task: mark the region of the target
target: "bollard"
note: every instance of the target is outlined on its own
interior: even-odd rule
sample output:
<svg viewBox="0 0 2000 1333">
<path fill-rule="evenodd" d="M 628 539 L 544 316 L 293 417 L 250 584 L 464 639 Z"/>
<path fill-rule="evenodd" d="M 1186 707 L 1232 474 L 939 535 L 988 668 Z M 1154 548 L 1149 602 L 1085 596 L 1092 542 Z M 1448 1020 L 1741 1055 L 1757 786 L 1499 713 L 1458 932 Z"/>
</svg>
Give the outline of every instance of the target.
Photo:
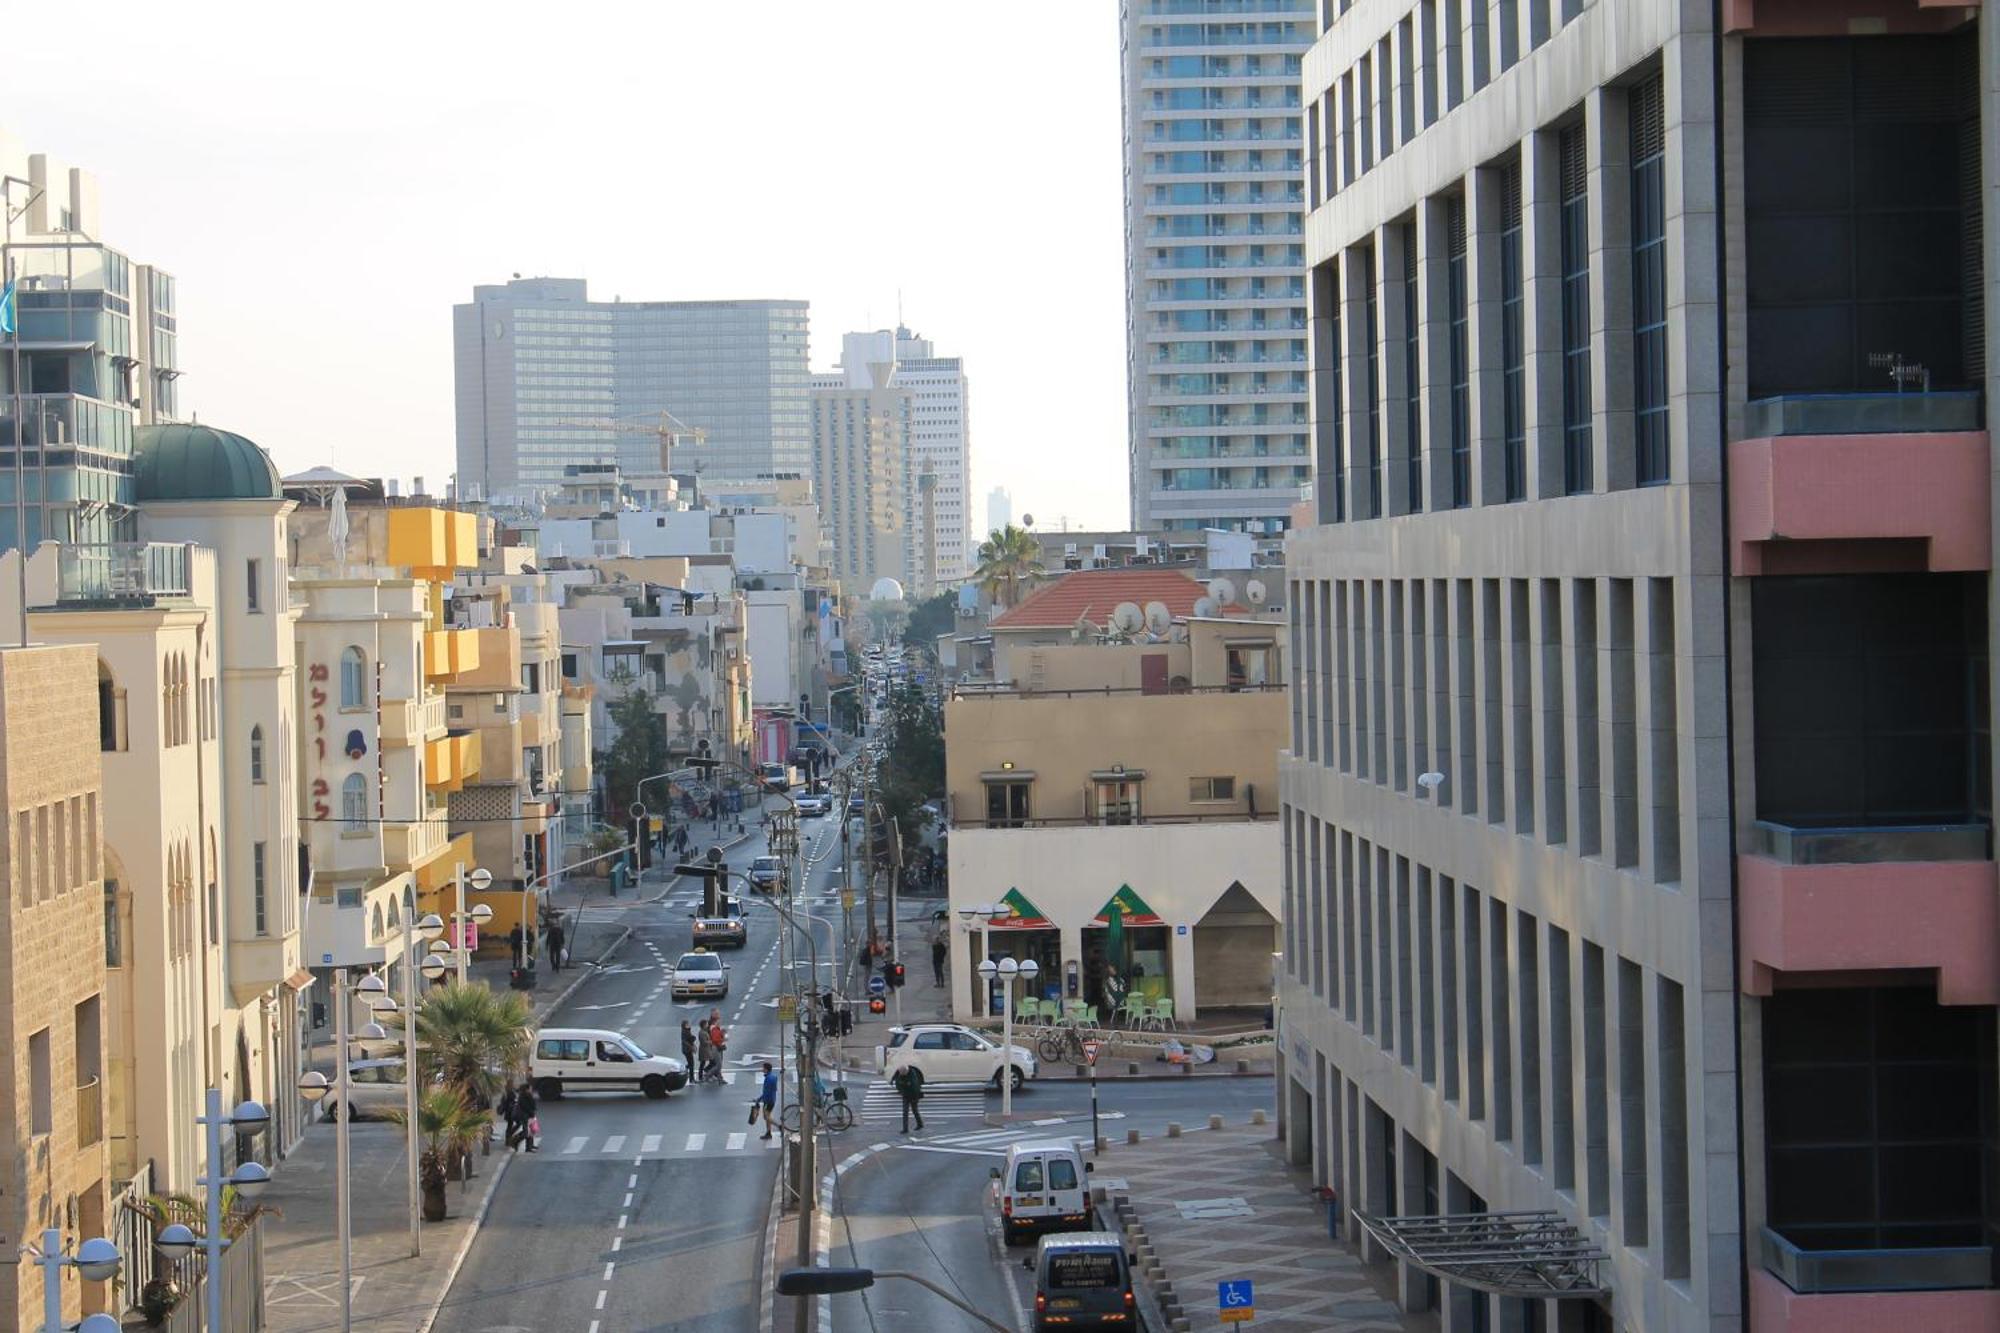
<svg viewBox="0 0 2000 1333">
<path fill-rule="evenodd" d="M 1129 1129 L 1126 1134 L 1126 1141 L 1128 1145 L 1138 1145 L 1141 1141 L 1140 1131 L 1134 1129 Z"/>
<path fill-rule="evenodd" d="M 1100 1136 L 1096 1141 L 1096 1151 L 1101 1152 L 1107 1150 L 1110 1145 L 1108 1138 Z"/>
<path fill-rule="evenodd" d="M 1169 1122 L 1167 1126 L 1167 1136 L 1170 1138 L 1178 1138 L 1182 1136 L 1183 1128 L 1181 1124 L 1177 1122 Z"/>
<path fill-rule="evenodd" d="M 1179 1069 L 1182 1075 L 1192 1076 L 1194 1067 L 1192 1061 L 1180 1064 Z"/>
<path fill-rule="evenodd" d="M 1241 1075 L 1250 1073 L 1250 1064 L 1249 1060 L 1239 1059 L 1235 1062 L 1235 1073 Z"/>
<path fill-rule="evenodd" d="M 1137 1076 L 1140 1071 L 1139 1063 L 1135 1061 L 1127 1062 L 1127 1073 L 1131 1076 Z"/>
<path fill-rule="evenodd" d="M 1210 1130 L 1221 1130 L 1224 1126 L 1224 1117 L 1220 1115 L 1210 1115 L 1208 1123 Z"/>
<path fill-rule="evenodd" d="M 1252 1110 L 1251 1119 L 1251 1124 L 1258 1126 L 1262 1126 L 1268 1124 L 1268 1119 L 1266 1110 L 1262 1108 L 1257 1108 Z"/>
</svg>

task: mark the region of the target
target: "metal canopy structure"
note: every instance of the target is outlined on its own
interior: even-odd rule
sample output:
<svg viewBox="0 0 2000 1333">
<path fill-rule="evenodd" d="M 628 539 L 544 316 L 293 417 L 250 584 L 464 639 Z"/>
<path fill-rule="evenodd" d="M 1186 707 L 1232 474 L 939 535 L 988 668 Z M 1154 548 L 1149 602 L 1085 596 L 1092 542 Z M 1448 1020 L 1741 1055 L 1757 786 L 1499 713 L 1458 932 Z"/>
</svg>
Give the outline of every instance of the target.
<svg viewBox="0 0 2000 1333">
<path fill-rule="evenodd" d="M 1475 1290 L 1528 1299 L 1603 1297 L 1611 1293 L 1599 1280 L 1598 1264 L 1609 1256 L 1586 1240 L 1574 1225 L 1552 1209 L 1378 1218 L 1356 1211 L 1356 1219 L 1390 1254 L 1440 1278 Z"/>
</svg>

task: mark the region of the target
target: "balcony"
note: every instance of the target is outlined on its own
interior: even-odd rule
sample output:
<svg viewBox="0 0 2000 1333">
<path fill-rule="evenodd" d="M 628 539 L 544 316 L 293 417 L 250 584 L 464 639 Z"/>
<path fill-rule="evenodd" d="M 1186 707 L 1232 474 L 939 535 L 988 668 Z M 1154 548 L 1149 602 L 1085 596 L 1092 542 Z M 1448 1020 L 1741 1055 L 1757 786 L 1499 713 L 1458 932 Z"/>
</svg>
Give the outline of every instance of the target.
<svg viewBox="0 0 2000 1333">
<path fill-rule="evenodd" d="M 386 862 L 392 867 L 418 865 L 436 855 L 449 841 L 447 817 L 441 812 L 410 823 L 384 824 L 384 854 Z"/>
<path fill-rule="evenodd" d="M 76 1105 L 77 1109 L 75 1146 L 79 1149 L 90 1148 L 103 1140 L 103 1090 L 101 1078 L 93 1077 L 76 1088 Z"/>
<path fill-rule="evenodd" d="M 1762 1263 L 1751 1272 L 1750 1310 L 1752 1327 L 1784 1333 L 1817 1333 L 1831 1329 L 1989 1329 L 2000 1327 L 2000 1292 L 1991 1288 L 1992 1250 L 1982 1247 L 1900 1250 L 1802 1251 L 1766 1226 L 1761 1233 Z"/>
<path fill-rule="evenodd" d="M 1981 400 L 1977 393 L 1797 395 L 1759 400 L 1746 407 L 1746 437 L 1729 444 L 1732 571 L 1738 575 L 1984 570 L 1991 568 L 1989 438 L 1981 423 Z"/>
<path fill-rule="evenodd" d="M 153 606 L 164 600 L 187 600 L 191 595 L 191 546 L 165 543 L 112 543 L 92 545 L 63 545 L 56 548 L 56 606 L 63 608 L 93 607 L 124 608 Z"/>
<path fill-rule="evenodd" d="M 481 660 L 478 630 L 438 630 L 425 633 L 425 674 L 428 681 L 448 680 L 462 673 L 477 669 Z"/>
<path fill-rule="evenodd" d="M 426 785 L 433 789 L 454 791 L 479 775 L 482 755 L 479 732 L 458 732 L 427 742 L 425 759 Z"/>
<path fill-rule="evenodd" d="M 423 699 L 401 700 L 385 700 L 382 705 L 382 745 L 404 747 L 419 745 L 443 735 L 447 730 L 446 700 L 443 694 L 431 694 Z"/>
</svg>

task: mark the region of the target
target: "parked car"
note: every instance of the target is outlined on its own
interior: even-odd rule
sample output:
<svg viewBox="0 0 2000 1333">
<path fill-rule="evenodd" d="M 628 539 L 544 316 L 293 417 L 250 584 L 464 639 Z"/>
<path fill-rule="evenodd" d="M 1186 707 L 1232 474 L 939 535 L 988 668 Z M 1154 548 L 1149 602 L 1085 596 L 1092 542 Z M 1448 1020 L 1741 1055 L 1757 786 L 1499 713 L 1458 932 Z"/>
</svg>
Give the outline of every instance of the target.
<svg viewBox="0 0 2000 1333">
<path fill-rule="evenodd" d="M 694 914 L 690 943 L 697 948 L 727 946 L 742 948 L 747 944 L 747 927 L 739 911 L 720 915 Z"/>
<path fill-rule="evenodd" d="M 774 892 L 783 880 L 783 864 L 780 857 L 773 855 L 761 855 L 754 858 L 748 872 L 748 878 L 753 886 L 765 892 Z"/>
<path fill-rule="evenodd" d="M 1034 1054 L 1024 1046 L 1011 1046 L 1011 1060 L 1005 1059 L 1001 1045 L 973 1029 L 961 1025 L 940 1023 L 891 1027 L 882 1062 L 884 1075 L 891 1077 L 907 1064 L 920 1068 L 927 1083 L 990 1083 L 998 1089 L 1004 1063 L 1012 1068 L 1013 1086 L 1018 1090 L 1024 1082 L 1037 1076 L 1038 1068 Z"/>
<path fill-rule="evenodd" d="M 406 1108 L 405 1063 L 401 1057 L 355 1060 L 348 1065 L 349 1103 L 348 1118 L 352 1121 L 387 1119 Z M 328 1117 L 332 1118 L 341 1113 L 338 1091 L 330 1091 L 323 1103 Z"/>
<path fill-rule="evenodd" d="M 687 1085 L 688 1069 L 678 1057 L 651 1054 L 623 1034 L 607 1030 L 572 1028 L 543 1028 L 536 1035 L 530 1058 L 530 1077 L 539 1096 L 557 1099 L 569 1093 L 592 1091 L 638 1091 L 653 1099 L 662 1099 Z"/>
<path fill-rule="evenodd" d="M 1035 1276 L 1034 1333 L 1075 1330 L 1134 1329 L 1141 1327 L 1131 1278 L 1135 1256 L 1125 1250 L 1123 1238 L 1117 1233 L 1096 1231 L 1041 1237 L 1035 1254 L 1022 1262 Z"/>
<path fill-rule="evenodd" d="M 992 1168 L 1005 1241 L 1010 1244 L 1040 1231 L 1091 1230 L 1095 1225 L 1095 1215 L 1089 1197 L 1087 1177 L 1092 1165 L 1085 1161 L 1074 1138 L 1050 1138 L 1019 1142 L 1008 1149 L 1004 1166 Z"/>
<path fill-rule="evenodd" d="M 728 968 L 714 952 L 698 948 L 680 956 L 673 968 L 670 993 L 673 1000 L 713 998 L 725 997 L 728 992 Z"/>
</svg>

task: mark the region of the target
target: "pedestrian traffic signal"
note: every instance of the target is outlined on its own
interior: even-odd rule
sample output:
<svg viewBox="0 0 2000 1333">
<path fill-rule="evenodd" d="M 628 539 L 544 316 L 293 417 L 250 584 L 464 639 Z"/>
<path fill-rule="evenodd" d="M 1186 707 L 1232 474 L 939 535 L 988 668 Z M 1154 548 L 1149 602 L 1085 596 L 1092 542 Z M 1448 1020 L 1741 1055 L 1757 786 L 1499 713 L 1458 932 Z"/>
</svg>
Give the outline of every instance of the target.
<svg viewBox="0 0 2000 1333">
<path fill-rule="evenodd" d="M 886 1009 L 886 1005 L 884 1000 L 878 997 L 874 997 L 869 1000 L 868 1005 L 871 1014 L 879 1015 L 884 1013 Z"/>
<path fill-rule="evenodd" d="M 901 988 L 905 983 L 905 966 L 899 962 L 892 962 L 887 965 L 886 970 L 888 984 L 894 988 Z"/>
</svg>

